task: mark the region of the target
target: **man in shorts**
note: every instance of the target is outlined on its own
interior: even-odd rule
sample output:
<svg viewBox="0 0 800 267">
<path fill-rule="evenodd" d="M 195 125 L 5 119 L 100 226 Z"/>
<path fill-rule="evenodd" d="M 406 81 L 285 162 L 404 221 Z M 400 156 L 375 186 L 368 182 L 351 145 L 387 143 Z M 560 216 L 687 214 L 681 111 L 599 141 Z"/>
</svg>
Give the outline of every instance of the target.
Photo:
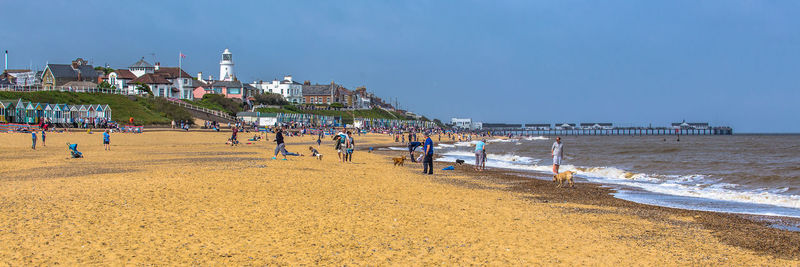
<svg viewBox="0 0 800 267">
<path fill-rule="evenodd" d="M 103 140 L 104 150 L 110 150 L 110 137 L 109 130 L 105 130 L 103 134 Z"/>
<path fill-rule="evenodd" d="M 562 159 L 563 155 L 563 144 L 560 137 L 557 137 L 551 148 L 551 154 L 553 157 L 553 170 L 552 170 L 554 174 L 558 174 L 559 172 L 559 167 L 561 164 Z"/>
</svg>

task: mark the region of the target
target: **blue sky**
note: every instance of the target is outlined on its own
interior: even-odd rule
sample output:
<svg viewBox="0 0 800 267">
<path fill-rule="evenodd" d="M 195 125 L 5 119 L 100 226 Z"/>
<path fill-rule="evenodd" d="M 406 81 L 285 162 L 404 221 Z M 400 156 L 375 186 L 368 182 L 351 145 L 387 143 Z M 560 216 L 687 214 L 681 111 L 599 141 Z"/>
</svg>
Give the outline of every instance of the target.
<svg viewBox="0 0 800 267">
<path fill-rule="evenodd" d="M 233 52 L 237 77 L 242 81 L 269 80 L 291 74 L 295 79 L 323 83 L 334 81 L 351 88 L 362 85 L 385 99 L 397 99 L 402 107 L 434 118 L 469 117 L 486 122 L 552 123 L 557 122 L 611 122 L 619 124 L 660 125 L 682 120 L 733 126 L 737 132 L 800 132 L 800 92 L 800 1 L 569 1 L 131 1 L 1 1 L 6 22 L 0 49 L 9 51 L 10 68 L 42 67 L 46 62 L 64 63 L 81 56 L 96 64 L 124 68 L 143 57 L 152 62 L 152 52 L 163 65 L 176 65 L 179 51 L 187 55 L 183 65 L 186 72 L 218 75 L 220 52 L 227 47 Z"/>
</svg>

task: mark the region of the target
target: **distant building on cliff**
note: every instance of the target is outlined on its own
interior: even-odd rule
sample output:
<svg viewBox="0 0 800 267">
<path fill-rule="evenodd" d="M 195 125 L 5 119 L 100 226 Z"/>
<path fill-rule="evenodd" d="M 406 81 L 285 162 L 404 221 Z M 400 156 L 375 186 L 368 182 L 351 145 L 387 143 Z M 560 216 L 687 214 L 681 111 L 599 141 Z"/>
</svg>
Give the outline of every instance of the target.
<svg viewBox="0 0 800 267">
<path fill-rule="evenodd" d="M 61 87 L 69 82 L 75 81 L 97 83 L 99 75 L 92 65 L 89 65 L 87 61 L 79 58 L 68 64 L 47 64 L 42 74 L 42 87 L 46 90 L 52 90 L 57 87 Z"/>
</svg>

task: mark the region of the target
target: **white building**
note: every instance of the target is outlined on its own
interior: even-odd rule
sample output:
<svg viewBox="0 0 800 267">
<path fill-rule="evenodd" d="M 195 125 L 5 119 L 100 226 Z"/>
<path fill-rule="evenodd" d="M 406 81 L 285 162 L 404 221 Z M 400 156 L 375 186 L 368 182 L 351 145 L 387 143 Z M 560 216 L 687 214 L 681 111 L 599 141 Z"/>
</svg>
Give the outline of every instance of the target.
<svg viewBox="0 0 800 267">
<path fill-rule="evenodd" d="M 109 83 L 117 88 L 126 90 L 130 94 L 141 94 L 142 92 L 137 91 L 138 83 L 149 85 L 155 96 L 185 99 L 193 99 L 193 85 L 191 76 L 178 67 L 160 67 L 160 63 L 156 62 L 154 66 L 142 59 L 127 68 L 129 70 L 120 69 L 112 72 L 106 77 Z"/>
<path fill-rule="evenodd" d="M 454 128 L 469 129 L 472 127 L 472 119 L 470 118 L 451 118 L 451 124 L 452 124 Z"/>
<path fill-rule="evenodd" d="M 219 77 L 221 81 L 232 81 L 235 79 L 234 70 L 234 64 L 232 58 L 232 53 L 226 48 L 222 54 L 222 58 L 220 62 L 220 75 Z"/>
<path fill-rule="evenodd" d="M 256 81 L 251 84 L 250 85 L 256 88 L 263 93 L 272 93 L 281 94 L 288 102 L 296 104 L 303 103 L 302 84 L 297 82 L 293 80 L 291 75 L 286 75 L 281 82 L 276 79 L 271 82 Z"/>
</svg>

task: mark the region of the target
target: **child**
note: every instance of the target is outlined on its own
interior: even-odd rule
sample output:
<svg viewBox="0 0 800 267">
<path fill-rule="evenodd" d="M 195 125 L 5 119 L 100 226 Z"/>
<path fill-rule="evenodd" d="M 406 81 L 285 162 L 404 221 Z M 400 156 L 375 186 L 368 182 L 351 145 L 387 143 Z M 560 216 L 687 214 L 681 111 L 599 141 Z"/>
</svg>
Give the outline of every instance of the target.
<svg viewBox="0 0 800 267">
<path fill-rule="evenodd" d="M 46 137 L 46 130 L 42 130 L 41 135 L 42 141 L 42 145 L 43 147 L 46 146 L 46 139 L 45 141 Z"/>
<path fill-rule="evenodd" d="M 319 153 L 317 149 L 316 149 L 311 146 L 309 146 L 309 149 L 311 153 L 312 158 L 313 157 L 317 157 L 318 160 L 322 160 L 322 154 Z"/>
<path fill-rule="evenodd" d="M 104 150 L 110 150 L 110 137 L 109 130 L 105 130 L 103 134 L 103 140 Z"/>
</svg>

